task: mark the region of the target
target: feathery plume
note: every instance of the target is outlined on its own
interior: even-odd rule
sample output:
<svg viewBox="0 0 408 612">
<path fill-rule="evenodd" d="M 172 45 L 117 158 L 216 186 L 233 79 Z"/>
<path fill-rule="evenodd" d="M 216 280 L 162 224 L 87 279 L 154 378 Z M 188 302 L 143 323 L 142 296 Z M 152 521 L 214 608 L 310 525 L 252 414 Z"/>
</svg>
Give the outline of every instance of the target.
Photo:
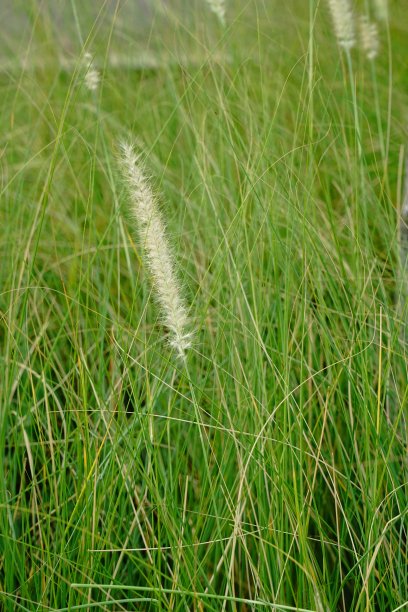
<svg viewBox="0 0 408 612">
<path fill-rule="evenodd" d="M 224 28 L 226 24 L 225 19 L 226 8 L 225 7 L 225 0 L 206 0 L 207 3 L 210 9 L 218 18 L 221 24 Z"/>
<path fill-rule="evenodd" d="M 373 60 L 377 57 L 379 50 L 379 41 L 378 28 L 376 23 L 369 20 L 367 16 L 361 16 L 359 20 L 359 26 L 361 42 L 362 48 L 366 55 L 369 60 Z"/>
<path fill-rule="evenodd" d="M 335 33 L 339 46 L 343 48 L 347 51 L 354 47 L 356 41 L 355 30 L 352 7 L 350 0 L 328 0 L 328 3 L 332 18 L 333 25 Z"/>
<path fill-rule="evenodd" d="M 133 146 L 122 142 L 120 159 L 122 168 L 122 172 L 127 184 L 129 193 L 131 214 L 137 223 L 139 237 L 145 251 L 146 259 L 157 301 L 161 309 L 164 323 L 170 333 L 170 344 L 177 352 L 180 357 L 185 358 L 185 352 L 191 345 L 191 333 L 186 332 L 188 324 L 187 311 L 181 294 L 179 282 L 176 275 L 171 251 L 167 240 L 165 227 L 159 212 L 156 198 L 145 175 L 141 162 L 141 156 L 136 153 Z"/>
<path fill-rule="evenodd" d="M 100 81 L 100 75 L 94 66 L 93 58 L 89 52 L 86 52 L 84 55 L 83 61 L 85 72 L 84 82 L 88 90 L 92 91 L 96 91 L 99 85 Z"/>
<path fill-rule="evenodd" d="M 388 17 L 388 1 L 386 0 L 374 0 L 374 6 L 377 19 L 385 21 L 387 21 Z"/>
</svg>

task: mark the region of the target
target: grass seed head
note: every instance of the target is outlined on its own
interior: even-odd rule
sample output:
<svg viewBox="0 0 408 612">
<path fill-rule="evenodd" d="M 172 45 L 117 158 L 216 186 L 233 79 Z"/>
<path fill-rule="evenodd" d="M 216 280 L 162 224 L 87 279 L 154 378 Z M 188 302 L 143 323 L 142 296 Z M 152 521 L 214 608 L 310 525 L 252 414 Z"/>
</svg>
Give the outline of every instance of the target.
<svg viewBox="0 0 408 612">
<path fill-rule="evenodd" d="M 140 155 L 136 153 L 133 146 L 127 143 L 122 143 L 121 148 L 120 164 L 129 192 L 131 218 L 136 222 L 139 238 L 144 250 L 146 262 L 149 269 L 156 298 L 161 310 L 163 322 L 170 333 L 169 343 L 183 359 L 186 351 L 191 345 L 191 334 L 187 332 L 188 322 L 187 310 L 182 296 L 180 284 L 176 274 L 172 253 L 166 235 L 166 230 L 159 211 L 156 199 L 145 174 Z"/>
<path fill-rule="evenodd" d="M 84 56 L 83 60 L 85 71 L 85 75 L 84 79 L 85 85 L 89 91 L 97 91 L 100 81 L 100 76 L 99 71 L 95 68 L 92 56 L 88 51 Z"/>
<path fill-rule="evenodd" d="M 374 6 L 377 19 L 384 21 L 388 20 L 388 0 L 374 0 Z"/>
<path fill-rule="evenodd" d="M 226 11 L 225 4 L 225 0 L 206 0 L 208 5 L 210 9 L 218 18 L 223 27 L 224 26 L 226 25 L 225 18 Z"/>
<path fill-rule="evenodd" d="M 350 0 L 328 0 L 328 3 L 331 14 L 334 30 L 339 46 L 348 51 L 355 46 L 356 40 L 353 12 Z"/>
<path fill-rule="evenodd" d="M 359 20 L 359 24 L 360 36 L 362 48 L 366 55 L 369 60 L 373 60 L 377 57 L 379 50 L 379 39 L 378 28 L 376 23 L 369 20 L 367 16 L 361 16 Z"/>
</svg>

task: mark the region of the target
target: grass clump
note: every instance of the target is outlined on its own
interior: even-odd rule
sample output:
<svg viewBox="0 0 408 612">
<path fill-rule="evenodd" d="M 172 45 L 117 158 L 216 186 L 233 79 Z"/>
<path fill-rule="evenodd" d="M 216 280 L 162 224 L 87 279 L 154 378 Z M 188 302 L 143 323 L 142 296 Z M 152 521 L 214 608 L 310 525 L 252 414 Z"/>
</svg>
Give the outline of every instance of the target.
<svg viewBox="0 0 408 612">
<path fill-rule="evenodd" d="M 2 466 L 0 473 L 0 601 L 4 610 L 262 610 L 402 610 L 407 600 L 406 496 L 407 298 L 402 252 L 406 113 L 404 4 L 396 1 L 377 26 L 380 45 L 376 57 L 366 58 L 367 48 L 338 49 L 332 30 L 331 3 L 227 2 L 223 28 L 203 3 L 153 3 L 139 16 L 127 4 L 105 5 L 97 13 L 75 2 L 61 8 L 65 37 L 58 31 L 58 14 L 32 3 L 23 15 L 23 47 L 5 57 L 1 75 L 2 249 L 0 313 L 0 443 Z M 180 269 L 175 286 L 183 286 L 196 332 L 184 362 L 163 341 L 163 302 L 155 309 L 147 276 L 154 282 L 156 270 L 146 250 L 146 224 L 136 242 L 128 218 L 128 187 L 122 180 L 115 153 L 118 142 L 135 139 L 152 178 L 148 185 L 165 203 L 166 237 Z M 361 2 L 358 10 L 374 19 L 376 14 Z M 183 296 L 182 305 L 181 339 L 187 322 Z"/>
</svg>

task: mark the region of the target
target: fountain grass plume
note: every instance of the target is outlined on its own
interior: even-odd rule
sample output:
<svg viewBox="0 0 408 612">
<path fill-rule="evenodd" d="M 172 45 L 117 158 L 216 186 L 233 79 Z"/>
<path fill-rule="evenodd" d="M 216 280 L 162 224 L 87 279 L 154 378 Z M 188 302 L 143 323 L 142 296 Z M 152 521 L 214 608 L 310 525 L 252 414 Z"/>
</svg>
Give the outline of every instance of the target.
<svg viewBox="0 0 408 612">
<path fill-rule="evenodd" d="M 179 281 L 177 277 L 173 258 L 166 234 L 166 229 L 160 214 L 156 197 L 152 190 L 144 170 L 141 155 L 136 153 L 134 146 L 128 143 L 120 143 L 120 166 L 127 185 L 129 196 L 129 208 L 132 218 L 136 223 L 140 242 L 144 250 L 146 263 L 150 273 L 155 296 L 161 310 L 163 323 L 169 331 L 169 340 L 170 344 L 181 358 L 185 358 L 186 351 L 191 345 L 191 333 L 187 332 L 188 324 L 187 309 L 183 298 Z"/>
<path fill-rule="evenodd" d="M 98 71 L 95 67 L 93 59 L 90 53 L 86 52 L 83 57 L 83 61 L 85 72 L 84 80 L 86 88 L 90 91 L 97 91 L 100 81 L 100 75 Z"/>
<path fill-rule="evenodd" d="M 207 4 L 212 12 L 216 15 L 220 22 L 223 27 L 225 27 L 226 23 L 225 18 L 226 11 L 225 4 L 225 0 L 206 0 Z"/>
<path fill-rule="evenodd" d="M 328 0 L 328 3 L 331 14 L 334 30 L 339 46 L 343 48 L 345 51 L 349 51 L 355 46 L 356 42 L 355 26 L 352 7 L 350 0 Z"/>
<path fill-rule="evenodd" d="M 374 7 L 376 15 L 379 20 L 387 21 L 388 17 L 388 0 L 374 0 Z"/>
<path fill-rule="evenodd" d="M 379 52 L 379 40 L 378 27 L 376 23 L 369 20 L 369 18 L 365 15 L 360 16 L 359 23 L 360 36 L 361 40 L 361 45 L 364 52 L 366 56 L 370 61 L 374 60 L 377 56 Z"/>
</svg>

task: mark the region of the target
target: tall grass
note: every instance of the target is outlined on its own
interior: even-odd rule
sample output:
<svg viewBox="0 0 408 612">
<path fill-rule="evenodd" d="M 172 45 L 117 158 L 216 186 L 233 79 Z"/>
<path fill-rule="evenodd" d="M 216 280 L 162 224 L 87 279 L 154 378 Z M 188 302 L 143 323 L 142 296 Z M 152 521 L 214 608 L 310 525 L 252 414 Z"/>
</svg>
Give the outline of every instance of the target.
<svg viewBox="0 0 408 612">
<path fill-rule="evenodd" d="M 407 133 L 405 2 L 394 1 L 387 19 L 378 23 L 381 52 L 370 61 L 359 46 L 344 53 L 334 39 L 328 2 L 228 2 L 225 28 L 204 2 L 156 4 L 150 15 L 132 18 L 125 3 L 100 5 L 98 14 L 75 2 L 63 6 L 65 38 L 58 30 L 53 9 L 33 2 L 26 9 L 21 47 L 5 58 L 1 76 L 2 251 L 0 307 L 0 459 L 0 601 L 4 610 L 372 610 L 403 610 L 407 600 L 407 498 L 406 494 L 407 310 L 399 242 Z M 127 194 L 117 166 L 116 142 L 137 140 L 155 191 L 166 201 L 166 226 L 180 267 L 196 335 L 185 362 L 178 361 L 163 340 L 162 317 L 154 305 L 141 245 L 136 242 L 127 215 Z M 100 78 L 92 92 L 87 86 L 83 57 L 89 57 Z"/>
</svg>

